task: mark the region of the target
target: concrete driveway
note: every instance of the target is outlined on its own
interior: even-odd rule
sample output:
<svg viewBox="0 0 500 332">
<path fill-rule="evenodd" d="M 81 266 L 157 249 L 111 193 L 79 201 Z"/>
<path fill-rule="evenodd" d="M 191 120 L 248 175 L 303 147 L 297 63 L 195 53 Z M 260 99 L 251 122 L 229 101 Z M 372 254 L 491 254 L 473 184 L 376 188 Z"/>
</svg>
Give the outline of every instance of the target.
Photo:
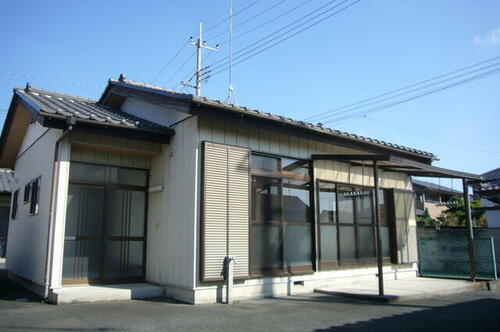
<svg viewBox="0 0 500 332">
<path fill-rule="evenodd" d="M 143 301 L 126 301 L 120 302 L 55 305 L 44 304 L 37 301 L 36 297 L 31 297 L 3 278 L 0 282 L 0 331 L 40 330 L 51 331 L 111 331 L 115 330 L 216 331 L 283 331 L 370 330 L 399 331 L 404 330 L 477 331 L 498 331 L 500 327 L 500 317 L 498 313 L 500 306 L 500 294 L 486 291 L 478 291 L 422 300 L 406 301 L 388 304 L 369 302 L 319 294 L 240 302 L 230 306 L 221 304 L 193 306 L 165 300 Z M 26 302 L 15 301 L 22 297 Z"/>
</svg>

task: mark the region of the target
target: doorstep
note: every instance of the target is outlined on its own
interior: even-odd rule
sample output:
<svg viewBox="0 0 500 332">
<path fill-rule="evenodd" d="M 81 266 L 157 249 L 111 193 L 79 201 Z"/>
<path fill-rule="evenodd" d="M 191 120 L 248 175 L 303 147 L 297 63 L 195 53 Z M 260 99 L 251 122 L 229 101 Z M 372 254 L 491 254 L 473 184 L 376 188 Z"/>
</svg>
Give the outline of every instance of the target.
<svg viewBox="0 0 500 332">
<path fill-rule="evenodd" d="M 112 301 L 117 301 L 139 299 L 157 298 L 164 296 L 164 288 L 156 285 L 145 283 L 131 283 L 129 284 L 101 285 L 88 285 L 68 286 L 58 289 L 54 289 L 50 297 L 50 302 L 57 304 L 68 303 L 89 302 Z"/>
<path fill-rule="evenodd" d="M 464 280 L 455 280 L 436 278 L 430 278 L 416 277 L 396 280 L 384 280 L 384 296 L 378 296 L 378 281 L 377 279 L 315 289 L 316 293 L 341 296 L 359 299 L 386 302 L 390 302 L 402 300 L 411 300 L 436 297 L 446 295 L 477 290 L 486 289 L 486 282 L 475 282 Z"/>
</svg>

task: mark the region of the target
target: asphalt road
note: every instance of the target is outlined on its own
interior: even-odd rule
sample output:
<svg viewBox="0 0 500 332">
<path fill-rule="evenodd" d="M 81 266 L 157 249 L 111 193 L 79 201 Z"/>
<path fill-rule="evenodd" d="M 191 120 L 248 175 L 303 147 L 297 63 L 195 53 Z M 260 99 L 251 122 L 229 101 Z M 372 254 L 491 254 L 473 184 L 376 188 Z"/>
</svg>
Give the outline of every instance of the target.
<svg viewBox="0 0 500 332">
<path fill-rule="evenodd" d="M 51 331 L 73 331 L 155 330 L 170 331 L 180 330 L 187 331 L 325 331 L 329 330 L 350 331 L 382 330 L 387 331 L 418 330 L 437 331 L 500 331 L 500 294 L 486 291 L 480 291 L 424 300 L 390 304 L 375 303 L 314 294 L 303 296 L 244 301 L 228 306 L 223 304 L 194 306 L 165 300 L 133 301 L 101 303 L 54 305 L 39 303 L 37 299 L 3 278 L 0 281 L 0 331 L 40 330 Z M 17 298 L 27 302 L 16 301 Z"/>
</svg>

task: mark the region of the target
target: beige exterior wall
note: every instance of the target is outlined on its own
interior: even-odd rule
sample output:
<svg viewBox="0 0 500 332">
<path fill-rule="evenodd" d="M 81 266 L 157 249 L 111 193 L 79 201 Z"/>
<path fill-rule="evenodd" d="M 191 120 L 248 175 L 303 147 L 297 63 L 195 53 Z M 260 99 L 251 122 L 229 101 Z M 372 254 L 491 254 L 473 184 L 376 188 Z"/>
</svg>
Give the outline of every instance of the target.
<svg viewBox="0 0 500 332">
<path fill-rule="evenodd" d="M 151 159 L 150 186 L 164 185 L 164 191 L 149 194 L 146 276 L 147 281 L 175 287 L 193 289 L 199 271 L 195 269 L 197 258 L 196 251 L 199 240 L 198 236 L 199 232 L 199 192 L 198 177 L 200 164 L 198 153 L 198 126 L 196 116 L 179 123 L 174 128 L 176 132 L 169 145 L 162 146 L 161 154 Z"/>
<path fill-rule="evenodd" d="M 255 129 L 240 125 L 225 123 L 204 118 L 199 118 L 199 135 L 198 150 L 201 151 L 201 142 L 206 141 L 248 148 L 255 152 L 268 153 L 295 158 L 310 159 L 312 154 L 366 154 L 366 152 L 275 133 L 267 130 Z M 360 268 L 345 270 L 316 272 L 307 276 L 297 276 L 286 278 L 280 277 L 239 281 L 235 285 L 235 298 L 239 299 L 255 297 L 285 295 L 295 292 L 306 291 L 312 291 L 315 287 L 334 282 L 352 282 L 353 278 L 373 278 L 376 273 L 376 268 Z M 315 173 L 316 179 L 348 183 L 359 185 L 373 186 L 373 172 L 371 167 L 350 167 L 347 163 L 328 161 L 317 161 L 315 165 Z M 196 287 L 193 291 L 167 286 L 167 294 L 192 303 L 210 303 L 223 299 L 223 284 L 215 282 L 205 283 L 196 278 Z M 403 173 L 381 171 L 379 175 L 381 188 L 393 188 L 412 191 L 411 177 Z M 407 232 L 409 241 L 404 247 L 411 261 L 416 261 L 416 221 L 413 213 L 408 222 Z M 388 266 L 383 268 L 390 274 L 399 269 L 408 275 L 416 276 L 416 264 L 411 264 L 404 267 Z M 306 287 L 295 286 L 292 282 L 306 280 Z M 199 268 L 199 259 L 196 259 L 196 272 Z M 199 258 L 199 243 L 196 243 L 198 251 Z M 201 178 L 201 171 L 197 176 Z M 202 157 L 199 151 L 199 160 Z"/>
</svg>

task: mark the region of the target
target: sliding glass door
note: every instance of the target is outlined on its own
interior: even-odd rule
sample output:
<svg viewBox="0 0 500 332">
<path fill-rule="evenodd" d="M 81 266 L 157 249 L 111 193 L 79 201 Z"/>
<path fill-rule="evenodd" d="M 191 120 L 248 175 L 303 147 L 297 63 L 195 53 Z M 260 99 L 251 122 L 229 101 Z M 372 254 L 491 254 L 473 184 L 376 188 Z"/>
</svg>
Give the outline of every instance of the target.
<svg viewBox="0 0 500 332">
<path fill-rule="evenodd" d="M 147 196 L 146 188 L 147 180 L 147 171 L 142 170 L 78 163 L 72 163 L 70 173 L 70 181 L 68 193 L 63 269 L 63 283 L 122 282 L 142 281 L 144 277 L 144 263 L 145 227 Z"/>
</svg>

